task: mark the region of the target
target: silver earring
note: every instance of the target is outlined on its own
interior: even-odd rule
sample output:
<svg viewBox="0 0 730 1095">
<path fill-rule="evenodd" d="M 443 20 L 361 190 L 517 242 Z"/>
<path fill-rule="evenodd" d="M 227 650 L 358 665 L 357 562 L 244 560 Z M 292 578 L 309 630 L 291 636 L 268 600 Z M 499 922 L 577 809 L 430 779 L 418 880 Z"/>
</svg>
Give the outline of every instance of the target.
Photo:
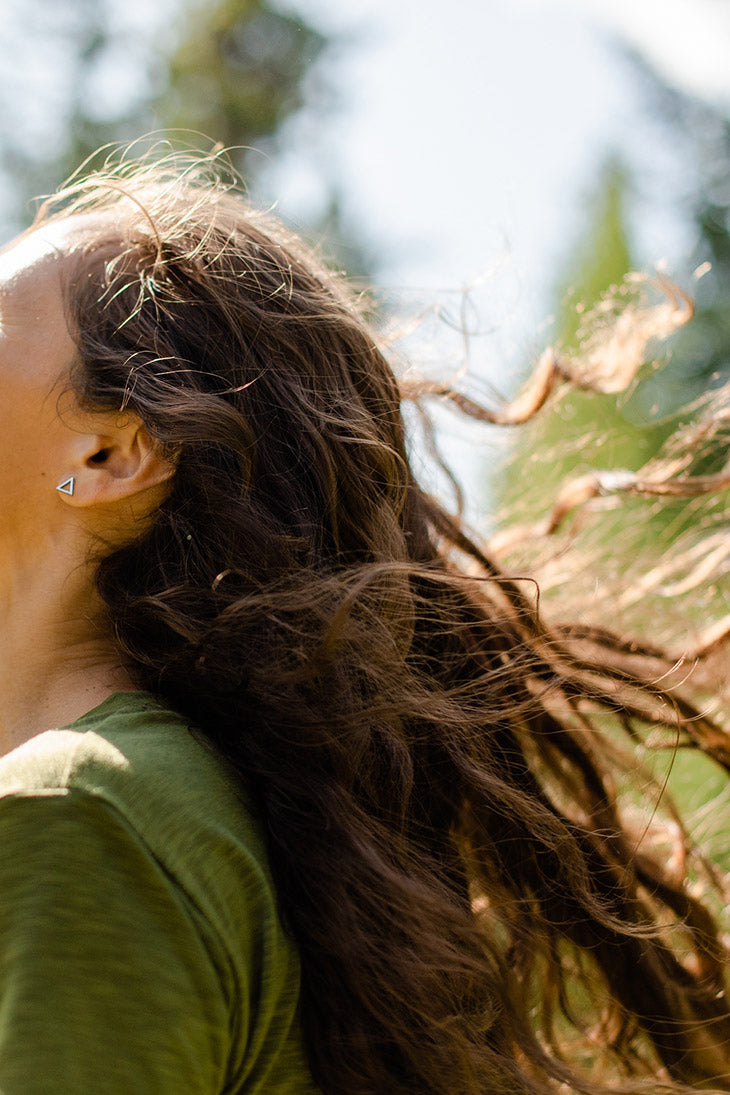
<svg viewBox="0 0 730 1095">
<path fill-rule="evenodd" d="M 62 493 L 71 496 L 74 492 L 75 479 L 72 475 L 56 487 L 56 490 Z"/>
</svg>

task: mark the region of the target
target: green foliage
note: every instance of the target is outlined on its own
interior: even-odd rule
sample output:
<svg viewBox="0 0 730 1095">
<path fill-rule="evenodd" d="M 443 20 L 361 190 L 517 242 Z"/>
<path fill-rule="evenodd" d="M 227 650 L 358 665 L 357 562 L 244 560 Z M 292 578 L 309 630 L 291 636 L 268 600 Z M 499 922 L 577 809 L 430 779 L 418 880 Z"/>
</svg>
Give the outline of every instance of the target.
<svg viewBox="0 0 730 1095">
<path fill-rule="evenodd" d="M 636 71 L 642 78 L 648 109 L 654 122 L 661 125 L 688 177 L 679 211 L 694 233 L 695 242 L 682 274 L 688 285 L 693 268 L 710 266 L 709 272 L 694 288 L 696 311 L 693 321 L 677 335 L 669 368 L 645 387 L 646 400 L 658 403 L 664 410 L 683 406 L 704 392 L 717 386 L 730 375 L 730 184 L 730 122 L 724 109 L 698 99 L 670 85 L 640 57 L 630 56 Z"/>
<path fill-rule="evenodd" d="M 612 284 L 618 284 L 632 267 L 632 260 L 626 214 L 627 194 L 629 183 L 627 171 L 618 159 L 610 159 L 601 166 L 596 187 L 586 209 L 586 223 L 567 261 L 567 269 L 558 282 L 557 294 L 559 305 L 557 342 L 568 349 L 576 349 L 579 343 L 579 332 L 582 321 L 582 308 L 596 303 Z"/>
<path fill-rule="evenodd" d="M 216 4 L 198 0 L 188 6 L 180 41 L 167 62 L 163 88 L 155 103 L 155 111 L 165 128 L 198 129 L 228 147 L 262 146 L 303 103 L 305 77 L 324 46 L 324 38 L 310 26 L 273 8 L 262 0 L 220 0 Z M 239 161 L 241 167 L 247 167 L 243 152 Z"/>
</svg>

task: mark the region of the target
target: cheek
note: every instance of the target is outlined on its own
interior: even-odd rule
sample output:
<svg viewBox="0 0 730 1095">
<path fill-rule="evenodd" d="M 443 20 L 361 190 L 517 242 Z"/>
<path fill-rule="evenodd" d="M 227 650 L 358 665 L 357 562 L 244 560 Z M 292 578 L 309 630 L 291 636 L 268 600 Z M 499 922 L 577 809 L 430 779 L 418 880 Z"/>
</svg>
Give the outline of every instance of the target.
<svg viewBox="0 0 730 1095">
<path fill-rule="evenodd" d="M 4 422 L 0 426 L 0 496 L 5 517 L 9 517 L 10 512 L 42 515 L 43 501 L 47 496 L 54 502 L 55 476 L 64 474 L 61 429 L 55 412 L 35 400 L 20 397 L 13 399 L 12 394 L 3 392 L 7 397 L 2 409 Z"/>
</svg>

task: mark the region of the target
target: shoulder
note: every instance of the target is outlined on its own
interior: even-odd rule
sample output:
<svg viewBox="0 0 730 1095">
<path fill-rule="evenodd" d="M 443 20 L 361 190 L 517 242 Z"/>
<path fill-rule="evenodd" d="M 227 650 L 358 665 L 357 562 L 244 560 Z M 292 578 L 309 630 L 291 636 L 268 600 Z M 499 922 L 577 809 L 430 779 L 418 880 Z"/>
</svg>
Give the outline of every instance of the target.
<svg viewBox="0 0 730 1095">
<path fill-rule="evenodd" d="M 68 728 L 43 732 L 0 760 L 0 968 L 6 954 L 40 954 L 32 975 L 42 979 L 49 968 L 55 970 L 52 984 L 79 988 L 52 1009 L 55 1015 L 86 1004 L 90 977 L 102 998 L 110 985 L 131 984 L 111 1001 L 150 1001 L 135 1037 L 141 1045 L 147 1029 L 156 1030 L 154 1015 L 167 1014 L 183 1045 L 174 1049 L 180 1060 L 212 1061 L 218 1070 L 225 1055 L 230 1076 L 278 1075 L 293 1060 L 300 1090 L 309 1092 L 296 1021 L 300 969 L 295 947 L 280 923 L 262 830 L 240 781 L 180 716 L 144 694 L 118 694 Z M 84 1012 L 77 1027 L 86 1030 L 91 1021 Z M 270 1090 L 294 1090 L 272 1080 Z M 25 964 L 17 975 L 30 984 Z M 78 961 L 79 940 L 88 960 Z M 188 1017 L 188 1027 L 176 1012 L 181 1008 Z M 189 1015 L 197 1016 L 190 1033 Z M 0 1065 L 3 1050 L 0 1023 Z M 45 988 L 32 998 L 43 999 Z"/>
<path fill-rule="evenodd" d="M 259 922 L 275 902 L 262 830 L 242 783 L 178 714 L 145 693 L 117 693 L 69 727 L 42 732 L 0 760 L 0 817 L 9 815 L 11 802 L 26 801 L 24 815 L 28 815 L 31 801 L 56 801 L 55 813 L 82 812 L 87 819 L 114 816 L 222 931 L 243 880 L 250 899 L 257 905 Z"/>
<path fill-rule="evenodd" d="M 231 780 L 224 776 L 224 766 L 194 735 L 185 719 L 147 693 L 116 693 L 68 727 L 43 731 L 0 759 L 0 795 L 62 791 L 73 788 L 101 794 L 117 785 L 122 788 L 133 780 L 157 780 L 163 784 L 184 786 L 190 769 L 194 768 L 201 779 L 217 784 L 219 789 Z"/>
<path fill-rule="evenodd" d="M 203 817 L 218 812 L 239 812 L 242 806 L 250 813 L 254 812 L 240 780 L 178 713 L 146 693 L 116 693 L 68 727 L 44 731 L 0 759 L 0 795 L 62 795 L 71 791 L 86 793 L 108 801 L 132 820 L 150 820 L 175 806 L 186 815 L 198 811 Z"/>
<path fill-rule="evenodd" d="M 74 777 L 79 770 L 91 766 L 102 772 L 126 771 L 129 763 L 121 750 L 103 738 L 93 733 L 83 733 L 69 729 L 47 731 L 35 736 L 0 759 L 0 796 L 23 796 L 63 794 L 75 783 Z"/>
</svg>

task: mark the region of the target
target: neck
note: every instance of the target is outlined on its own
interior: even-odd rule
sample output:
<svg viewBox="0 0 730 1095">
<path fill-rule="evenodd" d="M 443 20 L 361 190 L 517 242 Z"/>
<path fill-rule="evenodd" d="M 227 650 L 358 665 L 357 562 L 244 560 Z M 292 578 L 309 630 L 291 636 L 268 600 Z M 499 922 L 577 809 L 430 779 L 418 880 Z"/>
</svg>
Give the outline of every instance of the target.
<svg viewBox="0 0 730 1095">
<path fill-rule="evenodd" d="M 78 566 L 76 554 L 57 542 L 53 551 L 39 552 L 34 560 L 26 553 L 21 561 L 0 560 L 0 756 L 46 729 L 69 724 L 117 690 L 131 690 L 135 687 L 114 646 L 94 584 L 92 566 Z"/>
</svg>

